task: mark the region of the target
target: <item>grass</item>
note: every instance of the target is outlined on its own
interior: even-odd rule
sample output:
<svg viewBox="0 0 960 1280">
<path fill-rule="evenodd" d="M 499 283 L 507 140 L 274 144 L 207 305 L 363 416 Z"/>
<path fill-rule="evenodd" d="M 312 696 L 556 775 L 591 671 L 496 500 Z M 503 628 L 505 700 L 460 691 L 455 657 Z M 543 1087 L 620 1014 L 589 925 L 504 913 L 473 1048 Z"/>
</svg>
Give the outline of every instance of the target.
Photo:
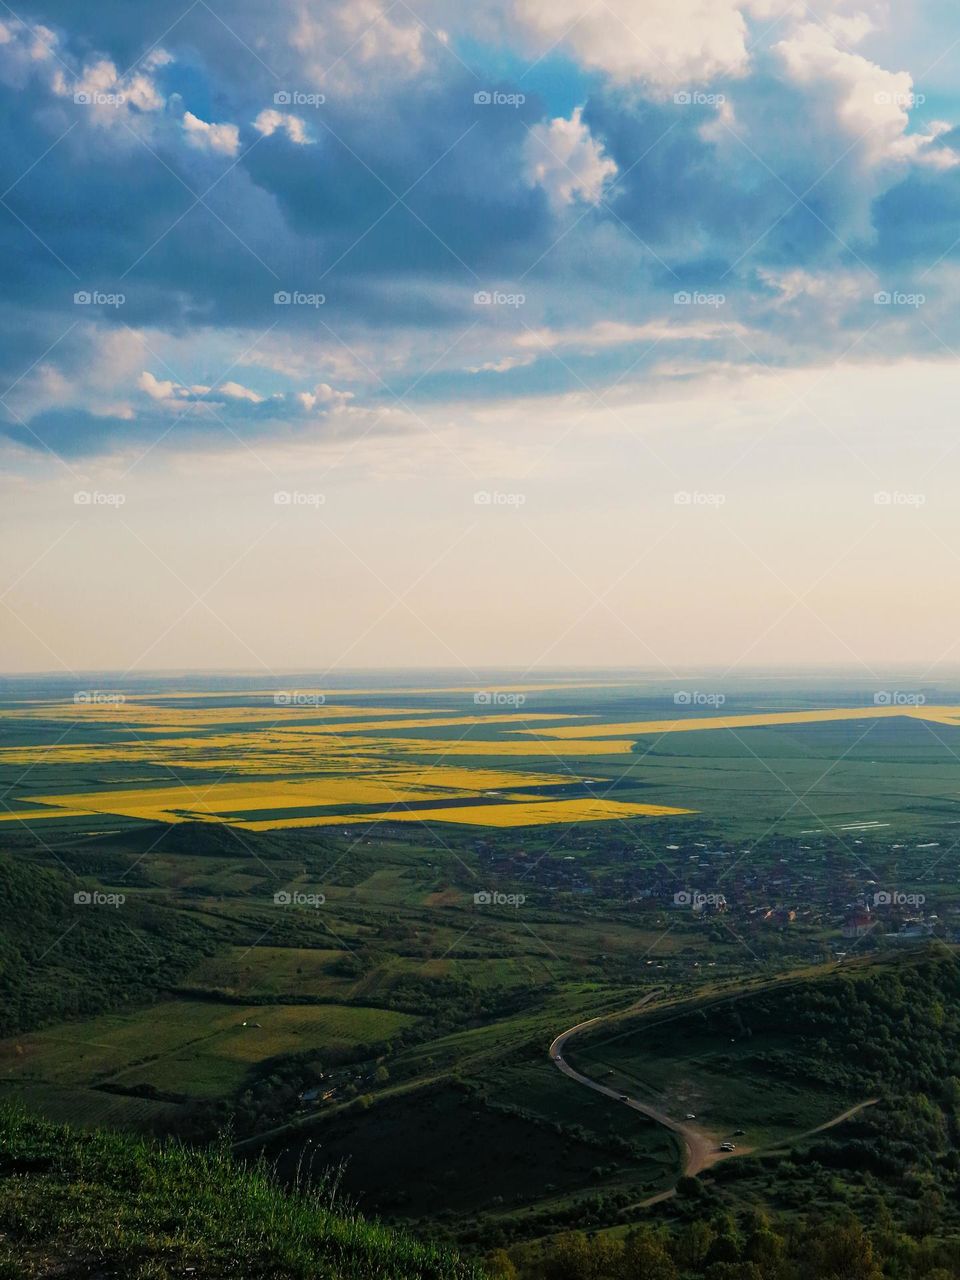
<svg viewBox="0 0 960 1280">
<path fill-rule="evenodd" d="M 828 1087 L 801 1074 L 794 1080 L 775 1073 L 772 1063 L 782 1061 L 800 1062 L 811 1047 L 787 1033 L 760 1027 L 751 1036 L 708 1031 L 701 1010 L 707 1007 L 737 1009 L 738 1000 L 689 1001 L 625 1019 L 621 1025 L 589 1032 L 569 1045 L 566 1057 L 576 1068 L 611 1087 L 662 1107 L 677 1120 L 693 1112 L 699 1126 L 722 1141 L 745 1129 L 736 1139 L 740 1146 L 754 1148 L 793 1138 L 826 1122 L 863 1098 L 851 1081 L 849 1088 Z"/>
<path fill-rule="evenodd" d="M 131 1014 L 106 1015 L 64 1028 L 21 1036 L 0 1045 L 0 1074 L 15 1081 L 73 1088 L 113 1083 L 128 1087 L 144 1084 L 170 1092 L 196 1097 L 219 1097 L 240 1087 L 252 1066 L 267 1059 L 304 1050 L 333 1051 L 388 1038 L 414 1021 L 409 1015 L 377 1008 L 330 1005 L 237 1005 L 175 999 Z"/>
<path fill-rule="evenodd" d="M 450 1252 L 422 1244 L 338 1206 L 326 1181 L 310 1197 L 283 1193 L 263 1164 L 250 1169 L 235 1162 L 223 1148 L 195 1151 L 173 1143 L 158 1146 L 110 1133 L 80 1133 L 2 1108 L 0 1118 L 0 1275 L 27 1278 L 53 1275 L 121 1274 L 129 1280 L 171 1280 L 191 1270 L 207 1278 L 242 1276 L 254 1280 L 478 1280 L 481 1271 Z"/>
</svg>

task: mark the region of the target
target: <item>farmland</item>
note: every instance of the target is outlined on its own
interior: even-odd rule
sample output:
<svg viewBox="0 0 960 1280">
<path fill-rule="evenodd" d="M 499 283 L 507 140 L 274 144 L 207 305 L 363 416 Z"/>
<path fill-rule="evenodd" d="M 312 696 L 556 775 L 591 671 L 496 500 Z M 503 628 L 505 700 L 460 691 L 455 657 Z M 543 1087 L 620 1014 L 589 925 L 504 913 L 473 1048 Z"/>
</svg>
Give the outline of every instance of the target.
<svg viewBox="0 0 960 1280">
<path fill-rule="evenodd" d="M 639 819 L 693 813 L 747 827 L 786 818 L 801 832 L 820 814 L 831 823 L 885 818 L 888 806 L 945 814 L 951 805 L 951 744 L 960 727 L 960 707 L 945 690 L 877 703 L 855 689 L 837 690 L 837 702 L 782 709 L 783 694 L 723 693 L 709 715 L 697 703 L 641 694 L 605 682 L 515 686 L 505 681 L 503 688 L 472 693 L 460 687 L 351 691 L 147 691 L 86 690 L 67 697 L 7 696 L 0 707 L 0 777 L 6 782 L 0 822 L 74 832 L 139 823 L 217 822 L 257 831 L 391 821 L 509 827 Z M 648 713 L 624 719 L 628 708 Z M 813 786 L 817 808 L 806 797 Z"/>
<path fill-rule="evenodd" d="M 5 689 L 0 712 L 0 875 L 13 912 L 0 967 L 5 1022 L 0 1047 L 0 1095 L 58 1120 L 210 1139 L 228 1125 L 243 1156 L 265 1152 L 290 1174 L 319 1145 L 325 1162 L 348 1159 L 346 1185 L 363 1206 L 481 1248 L 550 1233 L 574 1223 L 613 1224 L 625 1208 L 671 1187 L 681 1171 L 681 1146 L 667 1130 L 565 1079 L 544 1056 L 559 1030 L 655 996 L 657 1009 L 721 998 L 743 985 L 885 954 L 918 916 L 882 887 L 923 903 L 925 938 L 952 947 L 960 905 L 955 873 L 957 690 L 932 688 L 916 706 L 878 704 L 863 686 L 795 692 L 735 688 L 710 712 L 665 690 L 601 679 L 525 683 L 504 678 L 480 692 L 451 682 L 288 690 L 159 686 L 84 691 L 86 701 L 45 686 Z M 674 1111 L 694 1110 L 717 1135 L 748 1125 L 758 1147 L 790 1142 L 859 1099 L 857 1088 L 836 1079 L 764 1091 L 747 1042 L 706 1048 L 694 1023 L 643 1021 L 642 1045 L 626 1034 L 571 1042 L 571 1059 L 630 1095 L 663 1098 Z M 378 1157 L 378 1134 L 388 1132 L 405 1157 L 386 1167 Z M 855 903 L 873 907 L 863 936 L 844 934 Z"/>
</svg>

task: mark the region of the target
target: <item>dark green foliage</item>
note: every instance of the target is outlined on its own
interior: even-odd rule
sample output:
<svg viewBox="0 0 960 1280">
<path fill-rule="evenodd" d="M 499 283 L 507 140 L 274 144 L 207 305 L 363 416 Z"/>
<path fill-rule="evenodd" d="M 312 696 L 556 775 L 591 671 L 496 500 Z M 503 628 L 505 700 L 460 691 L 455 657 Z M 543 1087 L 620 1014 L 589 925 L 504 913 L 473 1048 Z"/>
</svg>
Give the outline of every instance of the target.
<svg viewBox="0 0 960 1280">
<path fill-rule="evenodd" d="M 213 936 L 193 921 L 189 914 L 139 901 L 129 890 L 122 906 L 76 905 L 73 895 L 84 886 L 67 873 L 0 855 L 0 899 L 3 903 L 4 925 L 0 935 L 0 1036 L 7 1036 L 74 1017 L 97 1014 L 126 1005 L 149 1001 L 216 946 Z"/>
</svg>

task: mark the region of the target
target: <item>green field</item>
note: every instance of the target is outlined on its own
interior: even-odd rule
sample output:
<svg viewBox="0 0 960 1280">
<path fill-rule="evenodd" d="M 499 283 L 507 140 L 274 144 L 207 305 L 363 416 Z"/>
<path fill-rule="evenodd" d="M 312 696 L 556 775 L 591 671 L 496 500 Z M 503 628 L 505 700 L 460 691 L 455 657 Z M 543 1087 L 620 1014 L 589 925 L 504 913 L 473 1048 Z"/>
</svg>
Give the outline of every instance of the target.
<svg viewBox="0 0 960 1280">
<path fill-rule="evenodd" d="M 344 1051 L 364 1043 L 387 1039 L 414 1021 L 409 1015 L 382 1009 L 333 1005 L 225 1005 L 175 999 L 129 1015 L 108 1015 L 61 1029 L 22 1036 L 0 1047 L 0 1070 L 5 1080 L 54 1087 L 147 1087 L 193 1098 L 220 1097 L 240 1088 L 254 1065 L 291 1053 Z"/>
</svg>

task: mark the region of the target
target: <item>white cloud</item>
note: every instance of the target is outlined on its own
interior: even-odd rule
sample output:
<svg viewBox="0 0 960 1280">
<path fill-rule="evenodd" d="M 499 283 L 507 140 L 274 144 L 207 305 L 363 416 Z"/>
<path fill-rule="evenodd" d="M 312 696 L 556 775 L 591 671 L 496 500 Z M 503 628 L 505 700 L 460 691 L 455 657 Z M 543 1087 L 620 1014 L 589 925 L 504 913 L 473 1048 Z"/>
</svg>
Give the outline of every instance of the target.
<svg viewBox="0 0 960 1280">
<path fill-rule="evenodd" d="M 384 76 L 411 76 L 421 71 L 425 65 L 424 25 L 410 12 L 408 21 L 404 21 L 403 6 L 385 6 L 376 0 L 355 0 L 323 11 L 313 0 L 296 0 L 296 20 L 289 41 L 299 56 L 308 84 L 299 87 L 312 90 L 333 87 L 339 94 L 370 91 L 372 69 Z M 438 32 L 440 42 L 445 43 L 444 33 Z"/>
<path fill-rule="evenodd" d="M 469 367 L 467 371 L 474 374 L 484 372 L 506 372 L 514 368 L 527 366 L 533 363 L 536 358 L 535 353 L 522 356 L 507 356 L 495 361 L 489 361 L 477 366 Z"/>
<path fill-rule="evenodd" d="M 868 166 L 887 161 L 913 161 L 943 168 L 951 167 L 959 161 L 953 150 L 933 148 L 937 138 L 951 127 L 947 123 L 933 122 L 925 133 L 908 134 L 909 112 L 914 103 L 913 81 L 910 73 L 889 71 L 846 46 L 863 38 L 872 27 L 862 16 L 858 19 L 834 19 L 829 23 L 804 22 L 774 47 L 782 62 L 788 80 L 809 91 L 810 122 L 826 129 L 839 130 L 856 140 L 857 148 Z"/>
<path fill-rule="evenodd" d="M 247 401 L 256 404 L 262 403 L 265 397 L 234 381 L 226 381 L 219 386 L 218 392 L 230 399 Z"/>
<path fill-rule="evenodd" d="M 145 370 L 141 373 L 137 383 L 138 387 L 151 398 L 161 402 L 174 400 L 190 402 L 206 400 L 212 402 L 224 399 L 260 404 L 266 400 L 264 396 L 234 381 L 228 381 L 221 384 L 215 389 L 203 384 L 184 385 L 170 380 L 159 380 L 151 373 Z"/>
<path fill-rule="evenodd" d="M 150 371 L 143 371 L 139 377 L 137 385 L 142 390 L 152 399 L 160 401 L 172 399 L 174 395 L 175 385 L 171 380 L 158 380 Z"/>
<path fill-rule="evenodd" d="M 554 204 L 562 206 L 578 199 L 595 204 L 601 199 L 604 182 L 618 171 L 615 162 L 603 152 L 601 144 L 594 139 L 581 117 L 581 108 L 577 107 L 569 120 L 560 117 L 534 125 L 527 136 L 525 154 L 530 181 L 545 190 Z"/>
<path fill-rule="evenodd" d="M 745 12 L 758 12 L 762 6 L 747 0 L 643 0 L 608 0 L 589 8 L 580 0 L 519 0 L 515 13 L 522 26 L 535 38 L 535 49 L 541 53 L 556 45 L 567 50 L 584 66 L 604 72 L 620 82 L 641 81 L 662 90 L 703 83 L 719 76 L 741 75 L 747 70 L 749 59 Z"/>
<path fill-rule="evenodd" d="M 324 382 L 316 385 L 312 392 L 306 392 L 296 393 L 294 398 L 306 413 L 311 413 L 315 410 L 322 410 L 341 407 L 354 397 L 352 393 L 339 391 Z"/>
<path fill-rule="evenodd" d="M 54 71 L 51 86 L 56 95 L 69 98 L 90 108 L 94 119 L 100 124 L 121 118 L 132 106 L 142 113 L 157 113 L 165 106 L 166 100 L 148 73 L 141 70 L 125 75 L 121 74 L 109 58 L 102 58 L 85 65 L 79 75 L 69 79 L 60 66 Z M 150 70 L 172 60 L 168 54 L 162 59 L 158 50 L 155 59 L 144 64 Z M 33 57 L 40 57 L 42 48 L 49 54 L 49 48 L 37 45 Z"/>
<path fill-rule="evenodd" d="M 267 397 L 235 381 L 227 381 L 215 387 L 203 384 L 186 385 L 169 380 L 161 380 L 145 369 L 137 380 L 137 387 L 153 400 L 171 407 L 192 403 L 214 405 L 231 402 L 236 406 L 266 406 L 272 415 L 296 417 L 342 407 L 353 398 L 352 393 L 340 391 L 326 383 L 319 383 L 310 392 L 277 393 Z"/>
<path fill-rule="evenodd" d="M 58 41 L 56 33 L 42 24 L 36 24 L 31 27 L 21 20 L 12 18 L 0 24 L 0 47 L 7 46 L 4 58 L 8 70 L 13 64 L 22 64 L 30 62 L 45 62 L 56 56 Z"/>
<path fill-rule="evenodd" d="M 746 332 L 743 326 L 735 322 L 725 322 L 718 319 L 705 319 L 686 323 L 657 320 L 641 324 L 633 324 L 611 321 L 601 321 L 585 328 L 561 330 L 547 328 L 527 331 L 516 339 L 516 346 L 527 349 L 550 349 L 566 347 L 584 351 L 599 350 L 641 342 L 706 341 Z"/>
<path fill-rule="evenodd" d="M 236 155 L 239 148 L 239 133 L 237 125 L 222 123 L 208 123 L 188 111 L 184 114 L 182 122 L 186 139 L 194 148 L 230 155 Z"/>
<path fill-rule="evenodd" d="M 285 131 L 290 141 L 296 144 L 303 145 L 311 141 L 307 133 L 305 121 L 295 114 L 285 113 L 272 109 L 265 109 L 260 112 L 253 122 L 254 128 L 263 136 L 267 137 L 271 136 L 279 130 Z"/>
<path fill-rule="evenodd" d="M 810 298 L 820 302 L 846 302 L 860 300 L 872 293 L 875 287 L 875 278 L 864 273 L 845 273 L 834 271 L 815 273 L 799 268 L 782 271 L 760 268 L 757 275 L 763 282 L 776 290 L 779 296 L 774 300 L 777 306 L 791 303 L 802 298 Z"/>
</svg>

